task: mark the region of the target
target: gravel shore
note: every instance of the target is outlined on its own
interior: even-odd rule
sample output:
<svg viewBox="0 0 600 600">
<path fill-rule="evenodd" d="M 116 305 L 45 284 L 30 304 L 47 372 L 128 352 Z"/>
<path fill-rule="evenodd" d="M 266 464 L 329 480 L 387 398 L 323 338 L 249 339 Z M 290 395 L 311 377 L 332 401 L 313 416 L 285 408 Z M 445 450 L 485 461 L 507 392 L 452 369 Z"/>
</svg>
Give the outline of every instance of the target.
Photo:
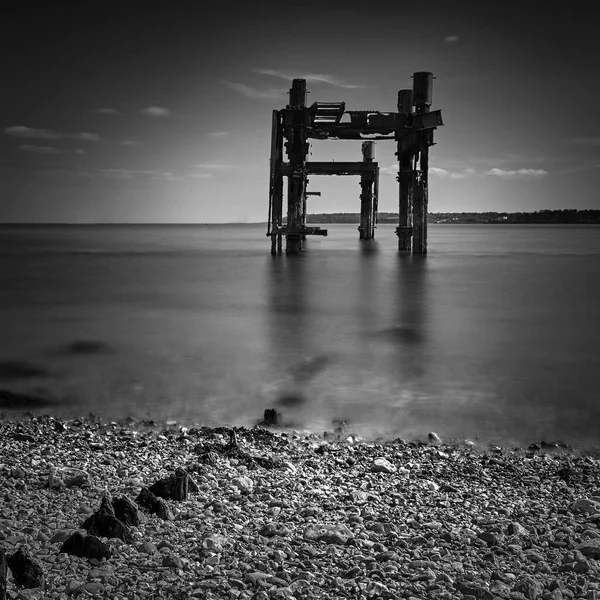
<svg viewBox="0 0 600 600">
<path fill-rule="evenodd" d="M 343 426 L 324 435 L 264 428 L 186 428 L 179 425 L 137 421 L 105 424 L 96 418 L 62 421 L 47 417 L 29 417 L 18 421 L 0 420 L 0 547 L 9 558 L 20 548 L 42 569 L 43 579 L 38 587 L 20 587 L 9 567 L 6 598 L 221 598 L 247 600 L 331 598 L 375 599 L 414 598 L 489 600 L 496 598 L 559 600 L 565 598 L 600 599 L 600 459 L 558 446 L 512 449 L 443 442 L 431 436 L 429 442 L 364 441 Z M 166 519 L 140 508 L 138 525 L 126 525 L 126 540 L 99 536 L 110 552 L 109 558 L 83 558 L 60 550 L 75 531 L 91 536 L 81 525 L 107 500 L 126 497 L 135 502 L 140 491 L 175 473 L 177 467 L 186 471 L 186 500 L 166 500 Z"/>
</svg>

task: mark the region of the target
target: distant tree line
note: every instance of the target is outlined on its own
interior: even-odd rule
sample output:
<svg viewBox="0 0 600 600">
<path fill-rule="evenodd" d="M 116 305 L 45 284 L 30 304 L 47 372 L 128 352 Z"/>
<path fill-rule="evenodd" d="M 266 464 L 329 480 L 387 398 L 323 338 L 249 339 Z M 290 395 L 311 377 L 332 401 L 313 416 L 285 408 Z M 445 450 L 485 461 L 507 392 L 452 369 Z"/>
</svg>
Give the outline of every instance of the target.
<svg viewBox="0 0 600 600">
<path fill-rule="evenodd" d="M 428 213 L 428 223 L 445 224 L 466 224 L 470 223 L 489 224 L 499 223 L 504 224 L 600 224 L 600 210 L 583 210 L 571 209 L 553 210 L 545 209 L 540 211 L 530 212 L 482 212 Z M 358 223 L 360 219 L 360 213 L 321 213 L 307 215 L 307 223 L 313 224 L 318 223 Z M 398 223 L 398 213 L 380 212 L 378 216 L 378 223 Z"/>
</svg>

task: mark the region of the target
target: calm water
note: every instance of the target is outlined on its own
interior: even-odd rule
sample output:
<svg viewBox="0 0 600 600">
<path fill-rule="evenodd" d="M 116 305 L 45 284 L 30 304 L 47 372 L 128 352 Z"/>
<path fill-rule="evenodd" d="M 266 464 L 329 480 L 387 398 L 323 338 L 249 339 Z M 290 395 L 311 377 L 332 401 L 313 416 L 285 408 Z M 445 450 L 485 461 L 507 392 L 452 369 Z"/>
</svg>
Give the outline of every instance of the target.
<svg viewBox="0 0 600 600">
<path fill-rule="evenodd" d="M 287 419 L 321 431 L 335 418 L 351 419 L 360 431 L 424 437 L 431 429 L 443 436 L 475 437 L 499 443 L 526 443 L 544 438 L 586 445 L 600 444 L 600 406 L 598 390 L 600 359 L 600 228 L 595 226 L 430 226 L 428 257 L 399 256 L 393 225 L 379 226 L 376 243 L 358 242 L 356 226 L 328 225 L 330 237 L 310 239 L 303 255 L 271 257 L 263 225 L 207 226 L 0 228 L 0 389 L 54 397 L 60 405 L 41 411 L 76 416 L 92 411 L 108 419 L 132 415 L 216 424 L 252 424 L 267 407 L 278 407 Z M 103 342 L 98 352 L 69 352 L 72 342 Z M 27 373 L 13 367 L 25 362 L 40 371 Z"/>
</svg>

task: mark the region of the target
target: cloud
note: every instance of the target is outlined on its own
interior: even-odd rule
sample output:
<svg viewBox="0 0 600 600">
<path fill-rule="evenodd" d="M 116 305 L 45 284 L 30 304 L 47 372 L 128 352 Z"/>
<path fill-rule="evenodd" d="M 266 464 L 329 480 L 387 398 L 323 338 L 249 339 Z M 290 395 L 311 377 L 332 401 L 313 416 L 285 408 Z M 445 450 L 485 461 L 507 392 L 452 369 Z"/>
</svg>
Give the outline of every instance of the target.
<svg viewBox="0 0 600 600">
<path fill-rule="evenodd" d="M 167 117 L 171 114 L 170 110 L 164 107 L 154 106 L 150 106 L 140 110 L 142 114 L 153 117 Z"/>
<path fill-rule="evenodd" d="M 92 133 L 84 132 L 76 134 L 69 134 L 43 129 L 37 129 L 19 125 L 5 128 L 5 133 L 13 137 L 29 139 L 57 139 L 72 138 L 87 141 L 92 141 L 96 142 L 101 140 L 99 135 Z"/>
<path fill-rule="evenodd" d="M 454 43 L 459 41 L 460 40 L 459 36 L 455 35 L 449 35 L 444 38 L 444 42 L 445 41 L 449 43 Z"/>
<path fill-rule="evenodd" d="M 219 138 L 224 137 L 230 135 L 230 133 L 225 131 L 215 131 L 208 134 L 212 137 Z"/>
<path fill-rule="evenodd" d="M 122 140 L 121 143 L 122 145 L 129 146 L 136 146 L 141 144 L 141 142 L 132 140 Z"/>
<path fill-rule="evenodd" d="M 19 125 L 7 127 L 4 131 L 8 135 L 14 137 L 34 139 L 57 139 L 65 137 L 64 134 L 45 129 L 39 129 L 31 128 L 24 126 Z"/>
<path fill-rule="evenodd" d="M 19 146 L 19 150 L 29 152 L 44 154 L 64 154 L 63 150 L 52 147 L 46 146 L 38 146 L 32 145 L 24 144 Z"/>
<path fill-rule="evenodd" d="M 113 108 L 105 107 L 101 108 L 99 108 L 94 111 L 95 112 L 99 114 L 110 115 L 118 115 L 122 114 L 121 112 Z"/>
<path fill-rule="evenodd" d="M 511 178 L 523 176 L 530 177 L 541 177 L 546 175 L 549 173 L 545 170 L 541 169 L 528 169 L 506 170 L 497 168 L 493 168 L 484 172 L 487 175 L 491 175 L 500 177 L 505 178 Z"/>
<path fill-rule="evenodd" d="M 119 180 L 129 180 L 138 177 L 147 177 L 171 180 L 178 178 L 173 173 L 156 169 L 139 170 L 135 169 L 127 169 L 113 168 L 111 169 L 100 169 L 100 173 L 107 178 Z"/>
<path fill-rule="evenodd" d="M 296 73 L 296 74 L 278 71 L 276 70 L 252 69 L 253 72 L 266 75 L 277 77 L 291 82 L 294 79 L 304 79 L 308 81 L 324 83 L 338 87 L 348 89 L 353 89 L 362 88 L 365 86 L 345 83 L 332 75 L 322 74 L 308 74 Z"/>
<path fill-rule="evenodd" d="M 285 90 L 279 89 L 259 89 L 253 88 L 244 84 L 222 80 L 221 82 L 246 97 L 251 99 L 274 100 L 278 100 L 285 96 Z"/>
<path fill-rule="evenodd" d="M 208 172 L 202 172 L 198 173 L 192 173 L 187 175 L 186 177 L 191 178 L 213 178 L 215 174 Z"/>
<path fill-rule="evenodd" d="M 433 175 L 441 178 L 456 179 L 462 179 L 474 174 L 475 174 L 475 170 L 471 168 L 464 169 L 463 171 L 450 171 L 446 169 L 435 167 L 429 167 L 429 173 Z"/>
<path fill-rule="evenodd" d="M 75 135 L 71 137 L 73 137 L 86 141 L 90 141 L 97 142 L 101 139 L 99 135 L 91 133 L 83 132 Z"/>
<path fill-rule="evenodd" d="M 82 149 L 78 148 L 73 151 L 77 154 L 80 155 L 86 154 L 86 151 Z"/>
<path fill-rule="evenodd" d="M 208 162 L 206 163 L 202 163 L 195 165 L 198 168 L 210 170 L 223 170 L 233 168 L 235 167 L 235 165 L 220 163 L 214 163 Z"/>
</svg>

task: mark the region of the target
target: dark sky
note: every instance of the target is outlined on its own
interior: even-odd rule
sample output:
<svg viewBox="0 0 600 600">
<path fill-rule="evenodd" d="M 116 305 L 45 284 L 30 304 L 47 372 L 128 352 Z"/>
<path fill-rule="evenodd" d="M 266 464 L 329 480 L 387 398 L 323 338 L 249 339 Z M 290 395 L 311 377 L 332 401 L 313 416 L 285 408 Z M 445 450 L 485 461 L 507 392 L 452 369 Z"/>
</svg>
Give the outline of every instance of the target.
<svg viewBox="0 0 600 600">
<path fill-rule="evenodd" d="M 283 2 L 219 2 L 123 3 L 79 0 L 46 3 L 19 1 L 0 8 L 3 30 L 0 59 L 0 221 L 69 222 L 198 222 L 257 221 L 266 220 L 271 111 L 285 106 L 292 77 L 306 77 L 310 101 L 345 101 L 348 109 L 395 110 L 397 90 L 410 86 L 413 71 L 434 72 L 434 108 L 442 109 L 445 125 L 437 130 L 430 158 L 430 211 L 528 211 L 549 208 L 600 208 L 600 81 L 598 29 L 600 10 L 591 3 L 555 7 L 539 2 L 428 2 L 406 7 L 402 2 Z M 308 189 L 322 191 L 322 197 L 311 199 L 310 212 L 358 212 L 360 187 L 354 178 L 312 178 Z M 379 142 L 376 155 L 381 167 L 380 211 L 397 211 L 394 143 Z M 312 145 L 312 160 L 360 160 L 360 142 L 321 141 Z"/>
</svg>

